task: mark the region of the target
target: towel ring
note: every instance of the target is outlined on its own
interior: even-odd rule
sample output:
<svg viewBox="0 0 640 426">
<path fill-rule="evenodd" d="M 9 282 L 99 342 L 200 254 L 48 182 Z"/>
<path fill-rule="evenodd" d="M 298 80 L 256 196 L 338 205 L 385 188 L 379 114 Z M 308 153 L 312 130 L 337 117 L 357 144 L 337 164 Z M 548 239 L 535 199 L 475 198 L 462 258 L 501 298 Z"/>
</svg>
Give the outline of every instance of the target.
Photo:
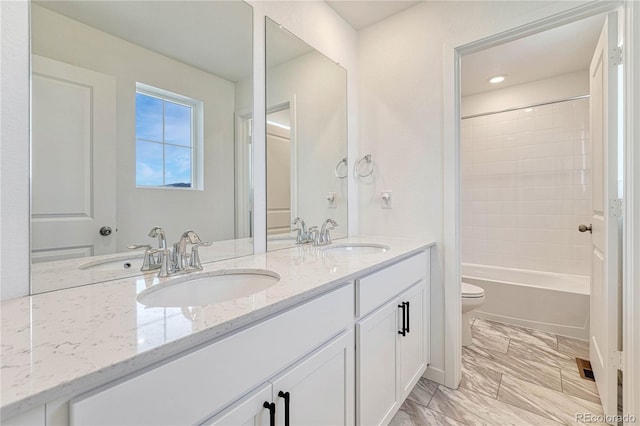
<svg viewBox="0 0 640 426">
<path fill-rule="evenodd" d="M 374 169 L 372 165 L 372 156 L 371 154 L 367 154 L 362 158 L 355 163 L 354 168 L 354 175 L 356 175 L 360 177 L 367 177 L 371 175 L 373 173 Z M 368 173 L 363 174 L 361 171 L 362 163 L 365 162 L 370 165 L 370 169 Z"/>
<path fill-rule="evenodd" d="M 347 166 L 348 168 L 347 158 L 345 157 L 336 164 L 334 172 L 336 177 L 340 179 L 343 179 L 347 178 L 348 172 Z M 344 176 L 340 174 L 339 169 L 341 164 L 344 164 L 345 170 Z"/>
</svg>

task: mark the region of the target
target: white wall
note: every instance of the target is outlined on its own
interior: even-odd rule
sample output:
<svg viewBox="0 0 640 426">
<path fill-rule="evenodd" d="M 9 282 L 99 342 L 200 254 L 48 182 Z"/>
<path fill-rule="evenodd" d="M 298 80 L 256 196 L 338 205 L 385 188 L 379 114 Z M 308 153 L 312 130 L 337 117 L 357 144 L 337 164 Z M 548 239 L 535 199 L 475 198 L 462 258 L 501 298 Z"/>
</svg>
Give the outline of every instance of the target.
<svg viewBox="0 0 640 426">
<path fill-rule="evenodd" d="M 439 244 L 432 270 L 432 361 L 428 375 L 444 382 L 444 370 L 452 371 L 452 364 L 458 362 L 454 356 L 455 342 L 446 345 L 449 356 L 445 358 L 445 337 L 444 286 L 442 279 L 443 252 L 456 249 L 443 246 L 443 188 L 444 184 L 443 129 L 444 94 L 443 89 L 444 51 L 447 46 L 459 46 L 542 18 L 579 5 L 579 2 L 424 2 L 359 32 L 359 147 L 359 153 L 372 152 L 377 171 L 370 183 L 359 185 L 359 230 L 364 233 L 433 239 Z M 380 209 L 379 193 L 385 189 L 393 190 L 393 210 Z M 449 377 L 447 385 L 456 387 L 455 377 Z M 449 282 L 450 287 L 460 283 Z"/>
<path fill-rule="evenodd" d="M 556 101 L 589 94 L 589 82 L 588 69 L 522 84 L 462 97 L 461 116 L 464 117 L 484 113 L 500 111 L 511 108 Z M 464 67 L 464 57 L 461 65 Z"/>
<path fill-rule="evenodd" d="M 591 223 L 591 143 L 589 133 L 589 98 L 463 119 L 461 125 L 461 153 L 462 167 L 461 216 L 462 262 L 511 268 L 589 276 L 590 234 L 577 232 L 578 225 Z"/>
<path fill-rule="evenodd" d="M 175 241 L 186 229 L 194 229 L 205 242 L 234 239 L 234 192 L 227 189 L 234 187 L 234 83 L 143 48 L 33 4 L 31 9 L 32 29 L 32 52 L 36 54 L 116 77 L 117 161 L 117 197 L 116 201 L 117 221 L 117 251 L 127 251 L 126 247 L 133 243 L 153 243 L 146 234 L 155 224 L 164 228 L 170 241 Z M 136 81 L 203 101 L 204 107 L 204 190 L 195 190 L 136 188 L 135 178 L 136 160 L 135 133 L 135 99 Z"/>
<path fill-rule="evenodd" d="M 336 231 L 346 235 L 347 227 L 347 179 L 338 179 L 334 172 L 336 164 L 347 155 L 347 135 L 346 72 L 321 54 L 313 51 L 267 70 L 267 99 L 268 107 L 280 105 L 295 98 L 295 134 L 297 149 L 297 214 L 304 219 L 308 226 L 320 226 L 328 217 L 333 219 L 340 225 Z M 331 208 L 326 198 L 329 192 L 336 192 L 336 208 Z"/>
</svg>

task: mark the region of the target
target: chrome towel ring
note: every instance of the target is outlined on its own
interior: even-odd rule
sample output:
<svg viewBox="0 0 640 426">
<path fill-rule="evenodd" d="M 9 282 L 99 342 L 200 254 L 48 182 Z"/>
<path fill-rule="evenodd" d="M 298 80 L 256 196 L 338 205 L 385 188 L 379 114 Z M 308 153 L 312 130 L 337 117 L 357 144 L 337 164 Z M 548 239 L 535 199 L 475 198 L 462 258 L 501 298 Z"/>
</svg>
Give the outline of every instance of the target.
<svg viewBox="0 0 640 426">
<path fill-rule="evenodd" d="M 361 177 L 368 177 L 373 173 L 374 169 L 372 161 L 372 154 L 367 154 L 362 158 L 355 163 L 354 168 L 354 175 Z M 365 164 L 369 166 L 369 171 L 364 173 L 363 172 L 363 167 Z"/>
<path fill-rule="evenodd" d="M 347 157 L 345 157 L 336 164 L 334 172 L 336 177 L 340 179 L 344 179 L 347 178 L 348 172 L 348 168 Z M 342 164 L 344 164 L 344 174 L 341 174 L 339 170 Z"/>
</svg>

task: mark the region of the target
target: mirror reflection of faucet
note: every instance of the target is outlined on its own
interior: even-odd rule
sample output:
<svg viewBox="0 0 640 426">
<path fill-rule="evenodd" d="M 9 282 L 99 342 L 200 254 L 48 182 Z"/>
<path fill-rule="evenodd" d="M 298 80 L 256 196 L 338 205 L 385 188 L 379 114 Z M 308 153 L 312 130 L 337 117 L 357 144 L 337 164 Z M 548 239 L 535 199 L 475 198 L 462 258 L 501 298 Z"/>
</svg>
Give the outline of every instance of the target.
<svg viewBox="0 0 640 426">
<path fill-rule="evenodd" d="M 172 275 L 202 270 L 203 268 L 200 259 L 198 250 L 200 246 L 210 246 L 212 242 L 203 242 L 197 234 L 191 230 L 185 231 L 181 236 L 178 242 L 173 244 L 173 251 L 167 247 L 165 233 L 163 229 L 159 227 L 153 227 L 149 233 L 149 237 L 158 237 L 158 248 L 154 249 L 147 245 L 131 245 L 127 248 L 131 250 L 145 248 L 145 255 L 141 271 L 146 271 L 159 269 L 158 277 L 167 277 Z M 187 253 L 187 245 L 191 245 L 191 252 Z"/>
</svg>

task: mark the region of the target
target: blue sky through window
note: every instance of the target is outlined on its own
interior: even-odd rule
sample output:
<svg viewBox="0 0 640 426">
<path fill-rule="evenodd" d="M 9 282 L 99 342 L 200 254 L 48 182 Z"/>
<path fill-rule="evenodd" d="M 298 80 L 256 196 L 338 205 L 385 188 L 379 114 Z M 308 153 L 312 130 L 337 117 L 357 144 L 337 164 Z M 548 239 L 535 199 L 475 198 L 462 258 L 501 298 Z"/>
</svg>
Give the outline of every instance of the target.
<svg viewBox="0 0 640 426">
<path fill-rule="evenodd" d="M 137 92 L 136 97 L 136 186 L 159 186 L 192 187 L 192 107 L 157 97 Z"/>
</svg>

